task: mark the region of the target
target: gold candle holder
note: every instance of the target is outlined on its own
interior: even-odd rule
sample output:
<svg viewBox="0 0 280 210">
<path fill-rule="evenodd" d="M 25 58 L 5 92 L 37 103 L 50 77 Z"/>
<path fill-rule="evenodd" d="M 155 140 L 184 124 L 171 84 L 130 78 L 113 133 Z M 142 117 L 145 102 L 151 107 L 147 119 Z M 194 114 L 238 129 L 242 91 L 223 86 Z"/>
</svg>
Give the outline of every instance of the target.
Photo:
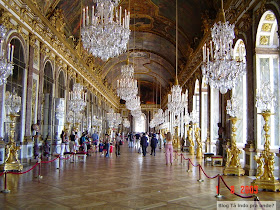
<svg viewBox="0 0 280 210">
<path fill-rule="evenodd" d="M 196 157 L 198 158 L 202 158 L 202 144 L 200 134 L 200 129 L 195 123 L 195 137 L 197 145 L 196 153 Z"/>
<path fill-rule="evenodd" d="M 20 146 L 16 146 L 16 143 L 14 139 L 15 133 L 15 121 L 17 116 L 20 116 L 12 113 L 8 115 L 10 118 L 12 122 L 10 124 L 10 141 L 6 146 L 6 158 L 4 163 L 0 166 L 0 170 L 3 171 L 20 171 L 24 168 L 23 167 L 18 159 L 18 151 L 20 148 Z"/>
<path fill-rule="evenodd" d="M 223 173 L 225 174 L 223 175 L 230 175 L 228 174 L 236 175 L 240 176 L 245 174 L 245 170 L 241 167 L 240 161 L 239 154 L 241 154 L 241 151 L 238 147 L 237 149 L 236 140 L 236 136 L 235 131 L 236 133 L 237 129 L 235 126 L 238 119 L 237 117 L 232 117 L 229 119 L 232 123 L 232 127 L 231 142 L 231 148 L 227 148 L 227 159 L 225 168 Z"/>
<path fill-rule="evenodd" d="M 189 153 L 190 155 L 194 155 L 194 142 L 192 136 L 192 130 L 193 130 L 191 126 L 187 125 L 189 126 L 189 128 L 187 132 L 188 140 L 190 144 L 189 149 Z"/>
<path fill-rule="evenodd" d="M 271 115 L 272 115 L 270 111 L 265 111 L 259 114 L 263 115 L 262 116 L 265 122 L 263 128 L 265 132 L 264 136 L 265 140 L 264 149 L 261 153 L 260 156 L 255 155 L 254 159 L 255 159 L 258 165 L 258 171 L 256 175 L 256 178 L 252 183 L 253 186 L 258 186 L 259 189 L 266 189 L 276 191 L 280 189 L 280 185 L 279 181 L 275 179 L 274 174 L 274 153 L 270 152 L 270 142 L 269 138 L 270 136 L 268 133 L 270 129 L 270 127 L 268 124 Z"/>
</svg>

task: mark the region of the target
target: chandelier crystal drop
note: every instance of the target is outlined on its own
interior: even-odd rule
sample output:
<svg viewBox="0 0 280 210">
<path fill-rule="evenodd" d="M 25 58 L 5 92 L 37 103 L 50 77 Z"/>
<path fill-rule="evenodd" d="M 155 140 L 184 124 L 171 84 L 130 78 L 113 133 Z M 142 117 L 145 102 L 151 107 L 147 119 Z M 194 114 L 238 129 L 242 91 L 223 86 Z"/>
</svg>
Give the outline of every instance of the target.
<svg viewBox="0 0 280 210">
<path fill-rule="evenodd" d="M 238 113 L 239 115 L 239 110 L 240 104 L 239 104 L 237 99 L 234 97 L 233 97 L 229 100 L 227 100 L 227 107 L 226 105 L 227 114 L 228 114 L 232 117 L 237 117 Z"/>
<path fill-rule="evenodd" d="M 6 54 L 5 52 L 4 45 L 4 41 L 6 37 L 7 30 L 5 26 L 4 25 L 0 25 L 0 85 L 6 84 L 7 82 L 7 78 L 11 75 L 13 74 L 13 68 L 14 68 L 13 64 L 13 60 L 14 46 L 10 44 L 8 44 L 8 50 Z"/>
<path fill-rule="evenodd" d="M 69 109 L 75 113 L 77 113 L 83 111 L 86 105 L 86 103 L 87 93 L 84 93 L 83 90 L 83 86 L 81 84 L 77 83 L 76 82 L 73 86 L 73 91 L 69 92 Z"/>
<path fill-rule="evenodd" d="M 117 94 L 120 98 L 124 100 L 128 100 L 132 99 L 137 96 L 138 91 L 137 82 L 138 81 L 133 78 L 134 74 L 134 70 L 133 66 L 128 64 L 121 67 L 121 79 L 119 80 L 117 80 Z"/>
<path fill-rule="evenodd" d="M 81 32 L 81 37 L 83 44 L 84 48 L 88 50 L 93 56 L 98 57 L 105 61 L 111 58 L 119 55 L 123 53 L 127 50 L 127 44 L 129 40 L 130 32 L 129 26 L 130 18 L 130 12 L 124 10 L 124 14 L 122 17 L 122 8 L 116 8 L 120 0 L 96 0 L 96 7 L 93 6 L 92 9 L 91 14 L 89 14 L 89 8 L 87 7 L 83 9 L 83 14 Z"/>
<path fill-rule="evenodd" d="M 239 49 L 239 56 L 238 60 L 234 58 L 233 41 L 235 37 L 234 30 L 234 24 L 231 25 L 228 21 L 225 21 L 225 18 L 222 5 L 222 11 L 221 13 L 222 21 L 215 23 L 211 31 L 212 42 L 211 40 L 208 48 L 206 44 L 203 47 L 203 55 L 202 74 L 205 76 L 207 84 L 214 88 L 219 89 L 222 94 L 225 94 L 229 90 L 233 88 L 246 72 L 245 54 L 245 50 L 241 47 Z"/>
<path fill-rule="evenodd" d="M 133 111 L 131 110 L 135 110 L 140 109 L 140 97 L 138 96 L 137 96 L 133 97 L 133 98 L 126 101 L 126 107 L 127 109 Z"/>
</svg>

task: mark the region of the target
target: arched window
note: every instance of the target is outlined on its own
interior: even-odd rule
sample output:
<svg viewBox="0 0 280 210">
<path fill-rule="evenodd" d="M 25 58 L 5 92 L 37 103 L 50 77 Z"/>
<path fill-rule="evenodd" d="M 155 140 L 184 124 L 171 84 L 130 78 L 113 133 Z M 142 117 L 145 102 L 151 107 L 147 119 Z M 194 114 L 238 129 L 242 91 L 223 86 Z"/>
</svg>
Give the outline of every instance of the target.
<svg viewBox="0 0 280 210">
<path fill-rule="evenodd" d="M 246 74 L 245 74 L 235 87 L 232 90 L 232 96 L 236 98 L 238 102 L 239 106 L 239 116 L 237 116 L 241 119 L 237 121 L 236 125 L 237 129 L 236 134 L 237 145 L 241 146 L 242 148 L 245 144 L 247 140 L 247 79 Z M 242 56 L 246 57 L 246 52 L 245 45 L 243 41 L 244 40 L 238 39 L 234 47 L 234 58 L 237 59 L 240 57 L 240 54 L 244 54 Z"/>
<path fill-rule="evenodd" d="M 43 92 L 44 94 L 48 93 L 51 94 L 52 92 L 52 86 L 54 81 L 53 78 L 52 67 L 50 62 L 47 62 L 44 69 L 44 81 Z"/>
<path fill-rule="evenodd" d="M 271 116 L 270 125 L 270 135 L 271 149 L 279 148 L 279 119 L 280 115 L 279 88 L 280 88 L 279 81 L 279 39 L 277 35 L 278 27 L 277 21 L 275 16 L 273 12 L 268 11 L 263 14 L 260 20 L 257 32 L 256 43 L 256 87 L 258 90 L 261 88 L 261 84 L 265 83 L 269 83 L 271 89 L 276 97 L 276 103 L 274 107 L 271 112 L 275 114 Z M 257 147 L 262 149 L 264 144 L 264 136 L 263 126 L 264 122 L 261 116 L 257 114 Z M 256 111 L 260 114 L 260 109 Z"/>
<path fill-rule="evenodd" d="M 61 70 L 59 74 L 58 83 L 58 98 L 64 98 L 65 96 L 65 88 L 66 90 L 65 85 L 65 80 L 63 71 Z"/>
<path fill-rule="evenodd" d="M 25 68 L 24 51 L 23 47 L 21 43 L 18 38 L 13 38 L 10 42 L 11 45 L 14 45 L 14 52 L 13 59 L 14 65 L 13 74 L 11 75 L 7 78 L 6 91 L 12 92 L 17 94 L 17 95 L 21 97 L 23 103 L 23 99 L 24 93 L 23 91 L 24 87 L 24 74 Z M 22 132 L 22 130 L 19 122 L 22 120 L 22 116 L 23 111 L 21 106 L 21 110 L 18 113 L 21 117 L 18 117 L 17 119 L 15 136 L 15 140 L 20 140 Z"/>
<path fill-rule="evenodd" d="M 203 77 L 202 81 L 202 85 L 201 92 L 202 90 L 201 97 L 201 112 L 202 110 L 201 117 L 201 137 L 202 141 L 205 141 L 207 137 L 208 127 L 208 85 L 206 83 L 205 77 Z M 209 152 L 208 150 L 207 152 Z"/>
<path fill-rule="evenodd" d="M 140 118 L 135 118 L 135 117 L 133 118 L 134 122 L 134 132 L 146 132 L 146 116 L 143 112 Z"/>
</svg>

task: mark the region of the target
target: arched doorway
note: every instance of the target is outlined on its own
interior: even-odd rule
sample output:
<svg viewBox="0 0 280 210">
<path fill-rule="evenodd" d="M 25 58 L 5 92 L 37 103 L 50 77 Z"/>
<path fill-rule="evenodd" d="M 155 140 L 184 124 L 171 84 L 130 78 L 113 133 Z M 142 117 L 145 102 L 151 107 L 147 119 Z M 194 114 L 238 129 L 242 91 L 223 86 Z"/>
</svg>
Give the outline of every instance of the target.
<svg viewBox="0 0 280 210">
<path fill-rule="evenodd" d="M 20 117 L 17 117 L 16 121 L 15 130 L 15 141 L 23 142 L 25 124 L 24 119 L 25 119 L 24 115 L 25 115 L 24 105 L 26 100 L 25 97 L 25 88 L 26 88 L 24 83 L 25 71 L 26 63 L 25 65 L 24 53 L 24 49 L 22 45 L 22 44 L 18 38 L 13 38 L 10 42 L 10 44 L 14 46 L 13 62 L 14 64 L 13 74 L 11 75 L 7 78 L 6 91 L 16 94 L 21 97 L 21 105 L 20 110 L 18 113 Z M 9 124 L 5 124 L 5 130 L 8 131 Z M 6 135 L 4 136 L 7 136 L 7 132 Z M 6 120 L 7 122 L 7 117 Z"/>
<path fill-rule="evenodd" d="M 263 89 L 262 85 L 267 83 L 269 87 L 273 92 L 276 98 L 276 102 L 275 106 L 270 109 L 273 114 L 270 119 L 270 149 L 279 149 L 279 135 L 280 127 L 279 129 L 280 107 L 279 93 L 280 88 L 279 67 L 280 66 L 279 59 L 279 38 L 277 32 L 279 30 L 277 20 L 275 14 L 271 11 L 266 11 L 262 16 L 259 23 L 256 36 L 256 89 L 261 92 Z M 261 116 L 257 114 L 261 112 L 258 108 L 256 113 L 257 124 L 257 135 L 255 138 L 257 142 L 257 149 L 264 149 L 264 133 L 263 129 L 264 121 Z"/>
<path fill-rule="evenodd" d="M 53 112 L 52 114 L 53 94 L 53 83 L 54 83 L 52 66 L 50 62 L 48 61 L 47 61 L 44 68 L 44 73 L 43 92 L 43 107 L 42 116 L 43 121 L 42 126 L 42 138 L 51 141 L 52 137 L 53 137 L 52 126 L 52 118 Z"/>
</svg>

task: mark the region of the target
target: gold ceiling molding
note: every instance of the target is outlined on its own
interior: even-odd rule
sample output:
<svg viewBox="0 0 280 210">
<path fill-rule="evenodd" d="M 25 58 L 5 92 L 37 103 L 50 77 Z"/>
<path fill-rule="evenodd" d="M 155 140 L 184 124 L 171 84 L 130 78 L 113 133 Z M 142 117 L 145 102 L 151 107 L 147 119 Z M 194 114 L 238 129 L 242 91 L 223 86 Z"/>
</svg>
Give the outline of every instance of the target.
<svg viewBox="0 0 280 210">
<path fill-rule="evenodd" d="M 2 13 L 2 21 L 5 22 L 7 28 L 11 28 L 15 26 L 10 22 L 11 17 L 21 26 L 25 28 L 28 32 L 37 35 L 39 40 L 46 43 L 51 50 L 65 61 L 71 66 L 80 74 L 79 68 L 76 67 L 78 62 L 83 64 L 83 69 L 87 69 L 89 68 L 85 63 L 83 59 L 71 46 L 67 41 L 63 35 L 59 31 L 63 25 L 63 22 L 59 22 L 59 24 L 54 27 L 51 24 L 41 12 L 34 4 L 31 0 L 25 0 L 25 3 L 15 0 L 4 0 L 0 2 L 0 3 L 8 12 Z M 85 77 L 91 85 L 98 89 L 98 91 L 104 95 L 106 99 L 115 106 L 119 106 L 119 100 L 110 90 L 106 89 L 99 78 L 93 77 L 89 78 Z M 58 20 L 61 21 L 57 15 Z M 16 16 L 12 15 L 16 13 Z M 26 37 L 29 39 L 29 36 Z"/>
</svg>

